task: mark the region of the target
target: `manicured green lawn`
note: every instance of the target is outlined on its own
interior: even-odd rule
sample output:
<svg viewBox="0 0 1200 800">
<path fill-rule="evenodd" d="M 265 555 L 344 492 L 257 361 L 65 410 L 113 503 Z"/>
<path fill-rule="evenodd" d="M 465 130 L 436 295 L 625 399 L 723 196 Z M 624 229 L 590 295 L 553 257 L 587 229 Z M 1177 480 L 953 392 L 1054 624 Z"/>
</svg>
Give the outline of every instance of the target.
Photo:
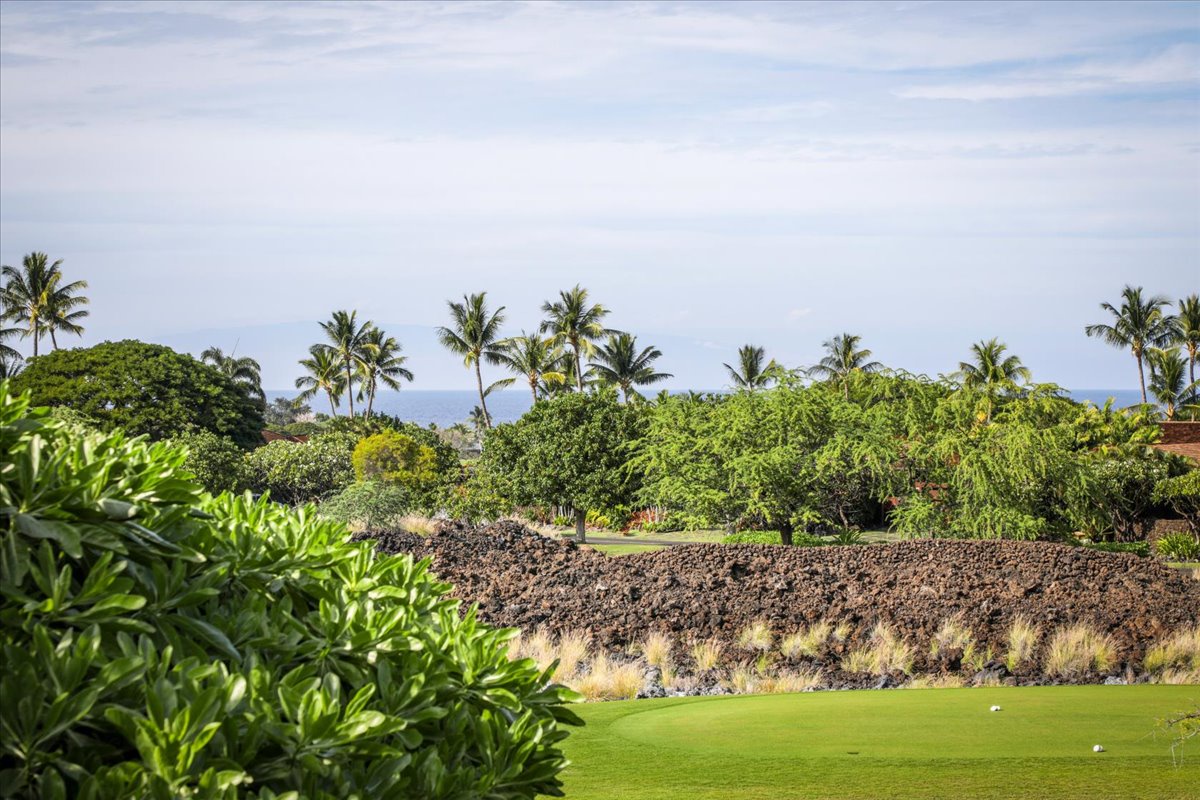
<svg viewBox="0 0 1200 800">
<path fill-rule="evenodd" d="M 1090 686 L 869 691 L 652 700 L 591 704 L 577 708 L 588 726 L 574 730 L 565 747 L 572 764 L 564 774 L 567 798 L 774 800 L 778 798 L 1077 798 L 1087 800 L 1110 798 L 1200 799 L 1200 743 L 1194 744 L 1180 768 L 1173 767 L 1168 736 L 1156 732 L 1156 720 L 1200 703 L 1200 686 Z M 1094 744 L 1104 745 L 1106 752 L 1092 753 Z"/>
</svg>

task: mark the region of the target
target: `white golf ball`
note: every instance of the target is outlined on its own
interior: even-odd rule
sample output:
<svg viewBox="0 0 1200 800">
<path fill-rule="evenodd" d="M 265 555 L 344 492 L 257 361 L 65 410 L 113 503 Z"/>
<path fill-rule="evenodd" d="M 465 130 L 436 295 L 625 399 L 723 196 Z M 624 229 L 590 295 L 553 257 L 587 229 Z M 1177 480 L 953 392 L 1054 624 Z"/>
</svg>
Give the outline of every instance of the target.
<svg viewBox="0 0 1200 800">
<path fill-rule="evenodd" d="M 1104 747 L 1098 744 L 1093 747 L 1093 751 L 1098 753 L 1100 752 L 1104 752 Z"/>
<path fill-rule="evenodd" d="M 991 706 L 990 711 L 995 712 L 1001 711 L 1002 710 L 1000 706 L 998 705 L 995 705 Z"/>
</svg>

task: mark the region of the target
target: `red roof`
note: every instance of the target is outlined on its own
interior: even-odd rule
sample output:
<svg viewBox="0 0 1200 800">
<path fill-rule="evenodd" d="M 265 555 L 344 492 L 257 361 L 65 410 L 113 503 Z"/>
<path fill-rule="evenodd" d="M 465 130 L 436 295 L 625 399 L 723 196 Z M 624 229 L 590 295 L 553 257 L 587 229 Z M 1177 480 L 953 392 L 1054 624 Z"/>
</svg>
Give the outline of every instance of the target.
<svg viewBox="0 0 1200 800">
<path fill-rule="evenodd" d="M 306 435 L 294 435 L 266 430 L 262 430 L 261 436 L 265 443 L 269 443 L 275 441 L 285 441 L 301 443 L 307 442 L 309 437 Z"/>
<path fill-rule="evenodd" d="M 1184 421 L 1159 422 L 1161 433 L 1160 441 L 1153 446 L 1157 449 L 1186 457 L 1200 463 L 1200 422 Z"/>
</svg>

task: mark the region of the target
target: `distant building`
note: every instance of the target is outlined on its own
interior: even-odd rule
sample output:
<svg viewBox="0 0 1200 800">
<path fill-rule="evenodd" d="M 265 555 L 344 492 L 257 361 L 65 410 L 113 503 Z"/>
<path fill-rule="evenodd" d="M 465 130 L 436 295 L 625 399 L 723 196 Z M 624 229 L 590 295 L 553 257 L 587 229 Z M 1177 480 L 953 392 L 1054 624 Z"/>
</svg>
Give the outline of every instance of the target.
<svg viewBox="0 0 1200 800">
<path fill-rule="evenodd" d="M 264 443 L 270 443 L 274 441 L 286 441 L 300 443 L 305 443 L 310 438 L 306 435 L 293 435 L 285 433 L 280 433 L 267 430 L 262 430 L 261 435 Z"/>
<path fill-rule="evenodd" d="M 1200 422 L 1182 421 L 1159 422 L 1162 433 L 1160 441 L 1153 446 L 1157 449 L 1186 457 L 1200 464 Z"/>
</svg>

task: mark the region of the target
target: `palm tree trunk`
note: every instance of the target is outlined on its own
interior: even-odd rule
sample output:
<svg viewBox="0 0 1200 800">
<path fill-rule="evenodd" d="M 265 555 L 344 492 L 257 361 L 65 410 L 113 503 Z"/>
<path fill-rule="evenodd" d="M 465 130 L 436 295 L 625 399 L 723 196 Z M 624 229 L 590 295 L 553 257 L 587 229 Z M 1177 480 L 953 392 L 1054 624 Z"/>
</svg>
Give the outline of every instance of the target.
<svg viewBox="0 0 1200 800">
<path fill-rule="evenodd" d="M 575 509 L 575 526 L 576 532 L 575 539 L 576 543 L 586 543 L 586 510 L 582 509 Z"/>
<path fill-rule="evenodd" d="M 536 405 L 538 400 L 536 388 L 536 377 L 531 375 L 529 378 L 529 384 L 530 386 L 533 404 Z"/>
<path fill-rule="evenodd" d="M 1141 392 L 1142 404 L 1148 404 L 1143 365 L 1142 354 L 1139 352 L 1135 352 L 1135 357 L 1137 361 L 1139 376 L 1139 380 Z"/>
<path fill-rule="evenodd" d="M 331 390 L 327 389 L 327 396 L 329 400 L 331 409 L 331 415 L 336 418 L 337 416 L 336 408 L 333 397 L 333 394 Z"/>
<path fill-rule="evenodd" d="M 347 379 L 347 395 L 349 407 L 349 416 L 352 420 L 355 416 L 353 401 L 353 391 L 351 367 L 351 363 L 349 359 L 346 359 L 345 364 Z"/>
<path fill-rule="evenodd" d="M 52 340 L 53 350 L 58 350 L 56 339 L 54 327 L 50 327 L 50 335 Z"/>
<path fill-rule="evenodd" d="M 33 331 L 33 356 L 35 359 L 38 355 L 38 347 L 40 335 L 40 325 L 39 325 L 36 317 L 34 317 L 32 321 Z"/>
<path fill-rule="evenodd" d="M 474 363 L 480 400 L 480 407 L 483 414 L 484 428 L 491 429 L 491 422 L 489 413 L 487 409 L 485 396 L 483 388 L 480 364 L 480 360 L 477 356 Z"/>
<path fill-rule="evenodd" d="M 578 391 L 581 393 L 584 391 L 581 349 L 578 340 L 572 340 L 572 346 L 576 356 L 575 367 Z"/>
<path fill-rule="evenodd" d="M 623 384 L 622 388 L 623 398 L 623 402 L 628 405 L 629 400 L 629 396 L 630 390 L 629 386 L 624 386 Z"/>
</svg>

